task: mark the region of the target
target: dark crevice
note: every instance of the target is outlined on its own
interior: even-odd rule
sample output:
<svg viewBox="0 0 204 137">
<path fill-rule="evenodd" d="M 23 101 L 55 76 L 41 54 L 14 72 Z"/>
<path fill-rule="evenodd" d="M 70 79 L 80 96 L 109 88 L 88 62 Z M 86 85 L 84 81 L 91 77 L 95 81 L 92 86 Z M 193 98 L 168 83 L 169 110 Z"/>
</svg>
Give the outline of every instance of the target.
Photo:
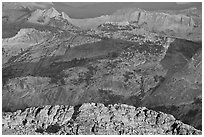
<svg viewBox="0 0 204 137">
<path fill-rule="evenodd" d="M 74 106 L 74 113 L 72 115 L 71 119 L 74 120 L 75 120 L 80 112 L 79 109 L 82 105 L 83 104 L 79 104 L 79 105 Z"/>
<path fill-rule="evenodd" d="M 79 125 L 77 125 L 76 131 L 76 135 L 78 135 L 79 129 Z"/>
<path fill-rule="evenodd" d="M 52 111 L 53 106 L 50 106 L 49 110 L 48 108 L 48 115 L 52 114 L 51 113 L 51 109 Z"/>
<path fill-rule="evenodd" d="M 146 109 L 144 110 L 143 110 L 145 114 L 146 119 L 148 117 L 147 112 L 149 110 Z"/>
<path fill-rule="evenodd" d="M 141 14 L 141 12 L 139 12 L 138 15 L 137 22 L 139 22 Z"/>
<path fill-rule="evenodd" d="M 119 135 L 122 135 L 122 131 L 119 131 Z"/>
<path fill-rule="evenodd" d="M 37 113 L 41 113 L 39 112 L 44 108 L 42 107 L 40 108 L 39 108 L 36 110 L 35 117 L 39 114 Z"/>
<path fill-rule="evenodd" d="M 43 133 L 44 131 L 44 129 L 42 128 L 38 128 L 34 131 L 38 133 Z"/>
<path fill-rule="evenodd" d="M 91 132 L 95 134 L 96 126 L 96 125 L 95 123 L 91 129 Z"/>
<path fill-rule="evenodd" d="M 156 120 L 156 124 L 160 123 L 159 122 L 159 119 L 161 115 L 161 113 L 159 113 L 158 115 L 157 113 Z"/>
<path fill-rule="evenodd" d="M 173 134 L 178 134 L 179 130 L 178 132 L 178 123 L 175 122 L 175 123 L 171 125 L 171 130 Z"/>
<path fill-rule="evenodd" d="M 137 113 L 136 116 L 139 117 L 140 113 Z"/>
<path fill-rule="evenodd" d="M 45 132 L 50 133 L 56 133 L 62 128 L 57 124 L 53 124 L 55 125 L 49 125 L 45 131 Z"/>
<path fill-rule="evenodd" d="M 23 125 L 25 126 L 27 122 L 27 119 L 24 119 L 22 122 Z"/>
</svg>

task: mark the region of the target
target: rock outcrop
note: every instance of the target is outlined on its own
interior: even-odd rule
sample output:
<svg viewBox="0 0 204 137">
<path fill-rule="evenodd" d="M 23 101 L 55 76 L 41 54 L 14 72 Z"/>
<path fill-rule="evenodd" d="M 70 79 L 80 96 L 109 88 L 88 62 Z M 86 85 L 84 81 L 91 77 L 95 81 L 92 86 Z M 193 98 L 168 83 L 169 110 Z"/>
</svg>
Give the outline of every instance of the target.
<svg viewBox="0 0 204 137">
<path fill-rule="evenodd" d="M 196 129 L 177 120 L 171 115 L 160 112 L 158 112 L 142 107 L 137 108 L 123 104 L 118 104 L 105 106 L 102 104 L 90 103 L 92 104 L 84 104 L 76 106 L 65 106 L 61 105 L 40 107 L 28 108 L 24 110 L 19 110 L 15 112 L 7 112 L 3 113 L 2 122 L 2 128 L 3 134 L 45 134 L 76 135 L 141 135 L 157 134 L 180 135 L 191 135 L 202 134 L 202 132 Z"/>
</svg>

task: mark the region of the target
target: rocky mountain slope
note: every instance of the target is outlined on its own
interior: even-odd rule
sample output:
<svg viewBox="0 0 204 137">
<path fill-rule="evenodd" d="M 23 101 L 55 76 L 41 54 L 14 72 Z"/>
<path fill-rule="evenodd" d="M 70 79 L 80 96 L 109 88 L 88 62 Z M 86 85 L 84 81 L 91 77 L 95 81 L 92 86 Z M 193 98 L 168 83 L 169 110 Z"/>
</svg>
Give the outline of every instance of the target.
<svg viewBox="0 0 204 137">
<path fill-rule="evenodd" d="M 94 29 L 85 30 L 78 27 L 68 15 L 61 13 L 52 8 L 46 10 L 42 9 L 35 10 L 29 15 L 13 23 L 9 22 L 5 22 L 7 27 L 3 27 L 3 33 L 5 33 L 2 43 L 2 72 L 2 107 L 5 114 L 16 113 L 13 111 L 35 109 L 47 106 L 66 105 L 61 107 L 74 106 L 86 103 L 102 103 L 106 105 L 119 103 L 123 104 L 132 105 L 136 107 L 147 107 L 156 111 L 160 111 L 173 115 L 184 123 L 193 126 L 198 129 L 202 130 L 202 84 L 201 80 L 202 76 L 202 43 L 201 39 L 193 39 L 196 37 L 185 37 L 191 31 L 193 36 L 201 37 L 200 33 L 194 33 L 195 29 L 201 26 L 200 22 L 195 22 L 195 17 L 200 18 L 199 14 L 193 9 L 176 13 L 168 11 L 164 12 L 148 12 L 141 10 L 135 10 L 119 11 L 112 15 L 106 17 L 118 22 L 107 22 L 103 23 L 104 19 L 100 17 L 103 21 Z M 170 34 L 166 33 L 166 26 L 174 32 L 174 36 Z M 47 127 L 42 126 L 38 131 L 45 133 Z M 79 131 L 70 131 L 69 134 L 75 134 Z M 15 133 L 15 128 L 10 131 Z M 142 130 L 138 134 L 144 134 Z M 163 135 L 163 131 L 157 131 Z M 177 134 L 173 130 L 172 134 Z M 195 133 L 190 131 L 185 133 Z M 87 132 L 80 131 L 82 134 Z M 14 28 L 15 31 L 9 31 Z M 139 16 L 139 20 L 133 21 L 138 18 Z M 154 31 L 150 30 L 155 27 Z M 197 23 L 197 27 L 193 26 Z M 115 133 L 107 131 L 111 134 Z"/>
<path fill-rule="evenodd" d="M 175 105 L 175 101 L 172 101 L 171 96 L 175 96 L 178 103 L 177 105 L 182 104 L 194 103 L 195 98 L 201 97 L 201 87 L 196 85 L 194 90 L 191 90 L 191 86 L 186 87 L 182 94 L 192 94 L 192 96 L 181 98 L 177 95 L 180 90 L 178 89 L 171 90 L 167 96 L 166 93 L 159 94 L 162 92 L 169 91 L 170 87 L 165 87 L 163 83 L 170 84 L 169 80 L 175 72 L 182 69 L 187 63 L 191 61 L 192 56 L 187 52 L 195 53 L 201 45 L 198 43 L 188 44 L 188 41 L 168 38 L 164 38 L 152 35 L 152 41 L 149 41 L 148 36 L 135 36 L 128 40 L 122 40 L 130 38 L 114 39 L 108 39 L 94 38 L 93 36 L 77 35 L 77 33 L 62 31 L 56 31 L 55 33 L 45 32 L 48 39 L 44 39 L 41 43 L 35 43 L 29 47 L 20 47 L 17 42 L 10 49 L 7 43 L 15 38 L 6 39 L 3 45 L 3 93 L 3 111 L 14 111 L 18 109 L 23 109 L 27 107 L 58 104 L 69 105 L 77 105 L 86 102 L 99 102 L 107 104 L 122 103 L 137 106 L 148 106 L 150 107 L 171 106 Z M 199 77 L 200 70 L 192 71 L 192 74 L 196 74 L 193 78 Z M 158 100 L 156 94 L 160 95 L 166 104 L 162 104 L 162 100 Z M 193 108 L 189 107 L 183 114 L 188 114 Z M 202 123 L 198 123 L 193 126 L 200 127 Z M 167 103 L 165 96 L 170 98 Z M 25 43 L 29 41 L 32 43 L 32 39 L 28 39 Z M 183 48 L 187 48 L 184 53 Z M 179 41 L 179 44 L 173 44 Z M 200 115 L 197 120 L 200 121 Z M 177 112 L 181 113 L 182 109 Z M 178 87 L 174 84 L 174 88 Z M 172 110 L 172 113 L 177 110 Z M 47 34 L 54 34 L 50 36 Z M 196 94 L 194 94 L 196 89 Z"/>
<path fill-rule="evenodd" d="M 151 95 L 146 98 L 144 102 L 147 104 L 143 106 L 148 106 L 153 109 L 162 111 L 166 113 L 170 113 L 171 110 L 175 110 L 170 114 L 172 114 L 177 118 L 181 120 L 186 123 L 194 123 L 193 125 L 198 128 L 201 128 L 202 118 L 202 64 L 202 51 L 198 50 L 188 62 L 181 70 L 177 70 L 172 76 L 172 73 L 170 69 L 169 71 L 169 75 L 171 75 L 170 77 L 166 76 L 166 78 L 161 86 L 157 88 L 156 92 L 151 93 Z M 196 119 L 194 118 L 198 119 L 200 120 L 194 120 Z M 176 70 L 171 70 L 174 71 Z"/>
<path fill-rule="evenodd" d="M 164 76 L 166 72 L 160 64 L 154 64 L 154 62 L 159 62 L 164 57 L 166 50 L 165 46 L 169 46 L 165 39 L 164 40 L 159 38 L 157 43 L 151 41 L 151 46 L 145 45 L 145 43 L 141 43 L 121 40 L 119 39 L 101 39 L 88 36 L 78 35 L 75 33 L 70 33 L 63 31 L 65 32 L 56 32 L 53 37 L 50 38 L 46 41 L 34 45 L 30 47 L 26 47 L 22 50 L 14 47 L 19 47 L 17 43 L 14 46 L 12 51 L 19 54 L 11 53 L 6 42 L 3 48 L 4 52 L 3 56 L 4 60 L 3 69 L 3 82 L 5 82 L 3 88 L 3 106 L 11 110 L 24 107 L 24 106 L 43 105 L 52 103 L 57 103 L 75 105 L 81 102 L 92 101 L 96 102 L 101 100 L 103 103 L 105 97 L 112 102 L 118 97 L 125 101 L 132 96 L 141 96 L 151 88 L 158 84 L 159 76 Z M 144 89 L 141 88 L 144 83 L 148 86 L 148 83 L 153 83 Z M 146 74 L 139 71 L 142 69 L 146 70 Z M 137 70 L 138 72 L 138 77 L 134 75 Z M 28 104 L 26 100 L 31 99 Z M 141 42 L 144 38 L 139 38 Z M 111 96 L 116 98 L 110 99 Z M 150 68 L 153 70 L 148 72 Z M 90 93 L 91 97 L 88 97 Z M 8 54 L 13 56 L 8 56 Z"/>
<path fill-rule="evenodd" d="M 122 104 L 118 104 L 105 106 L 102 104 L 95 103 L 87 104 L 89 103 L 76 106 L 65 106 L 61 105 L 40 107 L 28 108 L 22 111 L 21 110 L 11 113 L 3 113 L 3 118 L 2 124 L 3 134 L 27 134 L 32 135 L 36 134 L 51 135 L 55 134 L 60 135 L 125 135 L 147 135 L 151 134 L 184 135 L 197 135 L 202 133 L 198 130 L 177 120 L 171 115 L 160 112 L 153 111 L 148 109 L 144 107 L 135 108 L 135 107 Z"/>
</svg>

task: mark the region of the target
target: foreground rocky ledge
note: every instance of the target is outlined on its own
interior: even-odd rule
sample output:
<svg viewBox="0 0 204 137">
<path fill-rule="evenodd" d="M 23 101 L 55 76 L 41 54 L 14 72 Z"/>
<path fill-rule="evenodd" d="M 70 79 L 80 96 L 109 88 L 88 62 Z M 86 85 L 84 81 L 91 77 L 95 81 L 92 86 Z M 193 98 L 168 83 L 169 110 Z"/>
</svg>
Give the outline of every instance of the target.
<svg viewBox="0 0 204 137">
<path fill-rule="evenodd" d="M 84 103 L 86 104 L 75 106 L 68 106 L 60 105 L 52 106 L 36 107 L 28 108 L 23 111 L 19 110 L 15 112 L 3 112 L 2 125 L 2 134 L 68 134 L 83 134 L 81 135 L 89 134 L 108 134 L 112 135 L 117 134 L 184 134 L 182 135 L 191 134 L 202 134 L 202 132 L 198 130 L 191 126 L 185 124 L 177 120 L 171 115 L 160 112 L 156 112 L 148 109 L 144 107 L 135 108 L 135 107 L 122 104 L 118 104 L 105 106 L 105 105 L 97 103 Z"/>
</svg>

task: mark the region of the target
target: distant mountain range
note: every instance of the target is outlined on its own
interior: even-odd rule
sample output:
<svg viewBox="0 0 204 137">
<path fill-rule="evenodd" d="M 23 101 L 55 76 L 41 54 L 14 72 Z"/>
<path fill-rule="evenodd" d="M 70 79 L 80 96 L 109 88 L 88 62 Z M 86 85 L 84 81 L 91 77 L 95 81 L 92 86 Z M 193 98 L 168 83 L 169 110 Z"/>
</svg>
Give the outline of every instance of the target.
<svg viewBox="0 0 204 137">
<path fill-rule="evenodd" d="M 65 12 L 61 12 L 55 9 L 55 4 L 51 3 L 47 3 L 43 5 L 36 4 L 30 3 L 32 4 L 24 4 L 19 3 L 15 4 L 11 4 L 3 3 L 3 24 L 6 29 L 6 24 L 11 23 L 16 23 L 18 22 L 39 24 L 44 25 L 48 24 L 49 20 L 54 17 L 59 17 L 76 27 L 83 29 L 94 29 L 98 27 L 98 26 L 107 22 L 124 22 L 126 21 L 130 23 L 136 23 L 151 32 L 158 32 L 166 34 L 170 36 L 180 37 L 185 38 L 197 40 L 197 41 L 201 39 L 202 18 L 201 14 L 201 10 L 198 8 L 192 7 L 188 9 L 178 10 L 162 10 L 162 9 L 155 11 L 146 11 L 142 9 L 136 8 L 132 8 L 120 9 L 116 11 L 110 15 L 105 15 L 93 18 L 79 19 L 70 18 L 70 14 Z M 193 4 L 184 4 L 189 6 L 196 5 L 199 3 Z M 46 8 L 50 6 L 54 6 L 48 9 Z M 42 9 L 36 9 L 37 6 Z M 101 3 L 96 3 L 99 4 Z"/>
</svg>

